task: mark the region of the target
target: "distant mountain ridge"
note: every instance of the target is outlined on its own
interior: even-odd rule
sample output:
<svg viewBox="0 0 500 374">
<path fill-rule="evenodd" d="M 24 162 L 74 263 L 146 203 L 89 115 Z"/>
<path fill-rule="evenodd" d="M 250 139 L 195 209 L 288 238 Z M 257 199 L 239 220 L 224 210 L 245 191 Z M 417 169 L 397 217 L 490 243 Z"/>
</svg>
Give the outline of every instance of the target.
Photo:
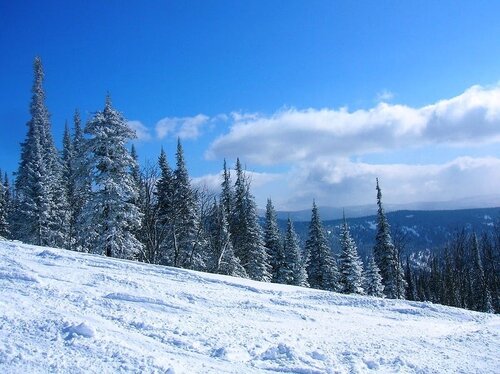
<svg viewBox="0 0 500 374">
<path fill-rule="evenodd" d="M 388 212 L 407 210 L 416 211 L 460 210 L 467 209 L 492 208 L 500 207 L 500 194 L 498 195 L 485 195 L 454 200 L 431 202 L 419 202 L 400 204 L 384 204 L 384 209 Z M 321 218 L 324 220 L 330 220 L 341 219 L 344 211 L 347 217 L 352 218 L 356 218 L 368 216 L 376 214 L 377 208 L 374 200 L 373 204 L 355 206 L 337 207 L 319 206 Z M 311 209 L 305 209 L 296 211 L 277 211 L 278 218 L 286 220 L 289 216 L 294 222 L 305 221 L 310 221 Z M 266 210 L 260 210 L 261 216 L 264 216 Z"/>
<path fill-rule="evenodd" d="M 387 213 L 387 218 L 395 236 L 405 235 L 406 248 L 405 255 L 417 252 L 431 250 L 440 251 L 458 230 L 464 229 L 469 232 L 475 232 L 479 234 L 483 232 L 493 232 L 496 223 L 500 223 L 500 206 L 492 208 L 461 209 L 455 210 L 400 210 Z M 346 211 L 346 216 L 352 235 L 356 242 L 360 254 L 363 258 L 370 254 L 373 247 L 376 231 L 376 215 L 352 218 Z M 339 252 L 339 236 L 342 219 L 325 220 L 321 208 L 319 213 L 323 219 L 323 225 L 329 237 L 334 254 Z M 307 238 L 309 221 L 295 221 L 294 226 L 303 244 Z M 284 229 L 287 220 L 279 219 L 280 229 Z"/>
</svg>

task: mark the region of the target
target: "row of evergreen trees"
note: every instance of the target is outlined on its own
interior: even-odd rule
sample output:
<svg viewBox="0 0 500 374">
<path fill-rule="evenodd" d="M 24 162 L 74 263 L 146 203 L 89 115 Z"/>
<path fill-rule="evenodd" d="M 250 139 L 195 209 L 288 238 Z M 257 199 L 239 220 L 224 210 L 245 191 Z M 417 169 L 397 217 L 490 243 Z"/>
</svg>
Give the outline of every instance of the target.
<svg viewBox="0 0 500 374">
<path fill-rule="evenodd" d="M 405 278 L 408 284 L 406 297 L 410 300 L 427 301 L 485 312 L 500 313 L 500 224 L 491 235 L 484 233 L 479 237 L 474 233 L 468 233 L 464 230 L 455 234 L 454 238 L 450 241 L 442 254 L 433 254 L 419 267 L 411 266 L 410 258 L 407 259 L 405 267 Z"/>
<path fill-rule="evenodd" d="M 254 279 L 340 292 L 399 298 L 404 298 L 415 282 L 413 278 L 405 276 L 399 253 L 394 244 L 382 204 L 382 195 L 378 180 L 376 185 L 378 210 L 377 231 L 373 253 L 364 270 L 345 218 L 341 229 L 340 244 L 341 250 L 337 260 L 332 252 L 314 202 L 308 236 L 302 251 L 291 220 L 288 220 L 284 235 L 279 230 L 273 203 L 268 199 L 264 228 L 260 225 L 255 200 L 250 191 L 250 181 L 238 158 L 232 178 L 231 171 L 224 162 L 219 196 L 191 186 L 181 144 L 178 140 L 174 169 L 170 165 L 162 148 L 157 164 L 149 165 L 140 170 L 135 149 L 127 150 L 127 144 L 135 135 L 119 112 L 114 109 L 108 95 L 103 110 L 96 112 L 83 128 L 79 114 L 75 112 L 73 133 L 66 125 L 61 154 L 57 150 L 53 141 L 43 87 L 43 73 L 40 59 L 36 58 L 34 64 L 34 80 L 27 137 L 22 144 L 21 157 L 14 186 L 9 186 L 7 178 L 0 186 L 0 235 L 33 244 L 57 247 L 103 255 Z"/>
</svg>

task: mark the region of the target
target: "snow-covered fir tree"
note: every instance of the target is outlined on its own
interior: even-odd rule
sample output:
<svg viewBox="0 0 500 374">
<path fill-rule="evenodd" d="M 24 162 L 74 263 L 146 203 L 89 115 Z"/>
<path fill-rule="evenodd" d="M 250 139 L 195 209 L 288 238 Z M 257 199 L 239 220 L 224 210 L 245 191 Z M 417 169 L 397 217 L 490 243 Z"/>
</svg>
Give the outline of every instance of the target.
<svg viewBox="0 0 500 374">
<path fill-rule="evenodd" d="M 231 180 L 230 170 L 228 169 L 226 164 L 226 160 L 224 158 L 223 169 L 223 173 L 222 177 L 223 179 L 221 185 L 221 194 L 220 198 L 221 204 L 225 210 L 225 214 L 228 221 L 231 227 L 234 205 L 234 192 Z"/>
<path fill-rule="evenodd" d="M 188 173 L 185 162 L 183 149 L 179 138 L 178 141 L 176 155 L 176 168 L 173 173 L 173 178 L 172 215 L 170 223 L 172 227 L 172 250 L 168 257 L 172 266 L 182 267 L 199 270 L 203 270 L 206 265 L 206 244 L 203 235 L 196 196 L 191 186 Z"/>
<path fill-rule="evenodd" d="M 21 145 L 21 158 L 16 176 L 15 186 L 16 194 L 14 225 L 15 238 L 28 243 L 48 246 L 63 247 L 65 243 L 68 215 L 68 206 L 65 196 L 62 180 L 62 167 L 60 158 L 52 138 L 49 114 L 45 104 L 45 93 L 43 87 L 44 75 L 40 58 L 36 57 L 34 63 L 34 79 L 30 109 L 31 118 L 28 122 L 28 132 L 25 140 Z"/>
<path fill-rule="evenodd" d="M 130 172 L 133 180 L 136 186 L 136 188 L 138 192 L 137 204 L 143 199 L 141 174 L 139 165 L 138 156 L 135 146 L 132 143 L 130 151 L 130 154 L 134 161 L 130 169 L 131 169 Z"/>
<path fill-rule="evenodd" d="M 385 215 L 382 203 L 382 195 L 377 177 L 376 181 L 377 199 L 378 210 L 377 215 L 377 232 L 373 252 L 375 261 L 380 270 L 384 287 L 385 295 L 390 298 L 404 299 L 405 295 L 405 284 L 404 275 L 400 261 L 391 237 L 389 224 Z"/>
<path fill-rule="evenodd" d="M 87 227 L 87 223 L 82 214 L 82 210 L 90 198 L 91 192 L 91 176 L 90 163 L 88 159 L 89 154 L 87 151 L 87 142 L 84 136 L 79 111 L 75 110 L 73 121 L 74 130 L 72 142 L 73 158 L 71 164 L 71 181 L 69 197 L 70 213 L 70 226 L 74 228 L 72 237 L 74 242 L 72 248 L 79 251 L 90 251 L 91 236 Z"/>
<path fill-rule="evenodd" d="M 340 284 L 340 292 L 351 294 L 364 294 L 363 285 L 363 264 L 358 254 L 356 245 L 351 236 L 347 222 L 344 215 L 343 223 L 341 228 L 340 241 L 341 250 L 339 258 Z"/>
<path fill-rule="evenodd" d="M 233 230 L 230 235 L 233 235 L 233 244 L 235 253 L 251 279 L 262 281 L 271 281 L 271 269 L 267 252 L 264 242 L 262 230 L 258 220 L 257 209 L 254 199 L 249 190 L 249 182 L 243 170 L 239 159 L 237 159 L 236 168 L 236 175 L 234 204 L 233 221 Z"/>
<path fill-rule="evenodd" d="M 382 282 L 382 276 L 380 275 L 380 271 L 372 255 L 368 261 L 365 272 L 364 277 L 364 290 L 367 295 L 371 296 L 380 297 L 384 297 L 384 286 Z"/>
<path fill-rule="evenodd" d="M 340 289 L 339 284 L 339 276 L 337 264 L 330 248 L 320 219 L 318 209 L 315 202 L 313 202 L 312 214 L 309 227 L 308 238 L 305 245 L 305 255 L 307 256 L 306 267 L 310 287 L 315 288 L 333 291 L 337 291 Z"/>
<path fill-rule="evenodd" d="M 267 199 L 264 231 L 264 243 L 268 253 L 272 276 L 272 282 L 279 282 L 278 277 L 280 269 L 283 265 L 285 259 L 281 237 L 278 226 L 276 213 L 273 205 L 271 199 Z"/>
<path fill-rule="evenodd" d="M 68 202 L 68 207 L 69 211 L 68 214 L 69 218 L 68 221 L 69 225 L 67 231 L 66 248 L 71 250 L 74 249 L 74 245 L 76 240 L 76 236 L 74 224 L 74 219 L 73 208 L 71 204 L 73 202 L 74 190 L 73 167 L 74 169 L 75 158 L 72 139 L 68 124 L 66 121 L 65 125 L 63 137 L 62 164 L 63 169 L 62 174 L 62 181 L 64 188 L 65 197 Z"/>
<path fill-rule="evenodd" d="M 222 204 L 218 204 L 215 198 L 209 213 L 206 232 L 207 231 L 210 250 L 210 255 L 211 259 L 209 269 L 210 271 L 215 273 L 240 277 L 247 277 L 246 271 L 241 264 L 238 258 L 235 256 L 230 236 L 229 225 L 226 216 L 226 210 Z"/>
<path fill-rule="evenodd" d="M 8 205 L 6 196 L 7 194 L 4 184 L 0 181 L 0 237 L 6 238 L 10 235 L 8 220 Z M 0 172 L 0 177 L 2 174 L 0 170 Z"/>
<path fill-rule="evenodd" d="M 162 147 L 158 161 L 160 169 L 160 177 L 156 184 L 156 191 L 158 207 L 158 227 L 160 238 L 160 244 L 158 256 L 157 255 L 159 263 L 164 264 L 172 264 L 175 260 L 175 253 L 176 243 L 175 245 L 176 234 L 174 229 L 176 224 L 174 213 L 173 200 L 173 193 L 174 189 L 173 182 L 173 172 L 167 160 L 166 153 Z"/>
<path fill-rule="evenodd" d="M 111 98 L 107 96 L 104 111 L 98 111 L 85 127 L 85 132 L 90 137 L 87 142 L 88 156 L 88 169 L 91 173 L 92 190 L 90 196 L 83 209 L 82 214 L 88 230 L 91 235 L 91 245 L 90 250 L 94 253 L 101 254 L 112 257 L 127 258 L 137 258 L 142 246 L 134 234 L 140 225 L 140 213 L 134 202 L 137 197 L 137 191 L 129 171 L 134 162 L 126 147 L 126 142 L 135 137 L 135 133 L 127 125 L 122 115 L 112 107 Z"/>
<path fill-rule="evenodd" d="M 277 282 L 285 284 L 308 287 L 307 274 L 301 254 L 301 251 L 298 239 L 294 229 L 293 224 L 290 218 L 288 218 L 283 246 L 284 258 L 282 265 L 278 269 Z"/>
</svg>

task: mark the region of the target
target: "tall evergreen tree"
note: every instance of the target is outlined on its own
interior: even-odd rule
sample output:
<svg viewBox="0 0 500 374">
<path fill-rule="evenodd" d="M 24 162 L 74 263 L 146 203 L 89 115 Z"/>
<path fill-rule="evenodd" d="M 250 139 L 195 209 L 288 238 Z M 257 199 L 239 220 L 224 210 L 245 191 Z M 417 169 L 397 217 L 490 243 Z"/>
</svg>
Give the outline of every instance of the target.
<svg viewBox="0 0 500 374">
<path fill-rule="evenodd" d="M 376 181 L 377 199 L 378 210 L 377 215 L 377 232 L 375 240 L 375 244 L 373 252 L 375 261 L 380 270 L 384 287 L 384 291 L 387 297 L 392 298 L 404 298 L 405 294 L 405 284 L 403 271 L 391 237 L 389 224 L 385 215 L 382 203 L 382 195 L 377 177 Z"/>
<path fill-rule="evenodd" d="M 340 239 L 341 250 L 339 259 L 340 281 L 341 292 L 351 294 L 364 294 L 363 285 L 363 266 L 358 254 L 356 244 L 352 238 L 344 215 L 343 223 L 342 225 Z"/>
<path fill-rule="evenodd" d="M 133 143 L 131 146 L 130 154 L 132 158 L 134 161 L 132 165 L 130 170 L 132 178 L 135 184 L 138 191 L 138 200 L 139 202 L 142 198 L 141 184 L 142 184 L 141 178 L 141 174 L 139 165 L 138 156 L 138 155 L 135 147 Z"/>
<path fill-rule="evenodd" d="M 66 248 L 71 250 L 74 249 L 75 239 L 75 232 L 73 208 L 71 204 L 73 202 L 74 190 L 74 175 L 73 171 L 74 167 L 75 159 L 73 144 L 69 127 L 66 121 L 63 137 L 62 164 L 62 181 L 64 188 L 65 199 L 68 201 L 68 221 L 69 225 L 67 230 Z"/>
<path fill-rule="evenodd" d="M 271 280 L 271 268 L 269 264 L 269 260 L 264 241 L 262 230 L 258 221 L 257 209 L 254 199 L 249 190 L 249 182 L 238 159 L 236 165 L 236 174 L 233 220 L 232 230 L 233 244 L 235 253 L 251 279 L 267 282 Z"/>
<path fill-rule="evenodd" d="M 379 269 L 373 257 L 370 257 L 367 265 L 364 277 L 364 289 L 367 295 L 371 296 L 380 297 L 384 297 L 384 286 L 382 282 L 382 277 L 380 273 Z"/>
<path fill-rule="evenodd" d="M 234 204 L 234 194 L 233 187 L 231 183 L 231 178 L 230 171 L 227 167 L 225 158 L 224 160 L 223 169 L 223 180 L 221 184 L 221 204 L 225 210 L 225 214 L 230 226 L 231 226 L 231 221 L 233 216 Z"/>
<path fill-rule="evenodd" d="M 279 267 L 278 272 L 277 282 L 285 284 L 308 287 L 307 274 L 302 257 L 298 239 L 293 226 L 292 221 L 288 217 L 287 226 L 283 247 L 284 256 L 284 260 L 281 266 Z"/>
<path fill-rule="evenodd" d="M 307 274 L 310 287 L 315 288 L 333 291 L 339 291 L 340 287 L 339 282 L 339 275 L 337 265 L 327 241 L 326 235 L 323 228 L 319 215 L 318 209 L 314 201 L 313 203 L 312 214 L 309 229 L 308 238 L 305 245 L 305 253 L 308 258 L 306 265 Z"/>
<path fill-rule="evenodd" d="M 87 141 L 84 136 L 79 111 L 75 110 L 73 121 L 74 130 L 72 142 L 73 158 L 71 164 L 71 172 L 69 197 L 68 199 L 70 207 L 70 227 L 74 228 L 71 236 L 73 243 L 71 248 L 80 251 L 90 251 L 91 236 L 87 227 L 87 223 L 84 218 L 82 212 L 83 208 L 90 199 L 91 191 L 91 174 L 89 158 L 90 154 L 87 149 Z"/>
<path fill-rule="evenodd" d="M 34 79 L 30 109 L 31 118 L 28 124 L 28 132 L 25 140 L 21 145 L 21 159 L 18 170 L 15 184 L 16 190 L 15 226 L 14 230 L 16 238 L 31 244 L 54 246 L 60 247 L 64 246 L 68 215 L 68 208 L 62 181 L 62 168 L 60 159 L 52 138 L 49 114 L 45 104 L 45 93 L 43 87 L 44 76 L 41 61 L 37 56 L 34 62 Z"/>
<path fill-rule="evenodd" d="M 178 139 L 176 155 L 176 168 L 173 173 L 172 222 L 171 220 L 173 239 L 173 252 L 170 257 L 172 266 L 182 267 L 200 270 L 204 269 L 206 265 L 206 244 L 203 239 L 202 228 L 197 203 L 196 196 L 190 184 L 189 177 L 185 162 L 183 149 L 180 141 Z"/>
<path fill-rule="evenodd" d="M 6 197 L 7 193 L 3 183 L 0 182 L 0 237 L 6 238 L 10 235 L 8 220 L 8 208 L 7 201 Z M 0 169 L 0 171 L 0 177 L 2 174 Z"/>
<path fill-rule="evenodd" d="M 173 172 L 168 163 L 166 153 L 162 147 L 158 162 L 160 169 L 160 177 L 156 184 L 156 191 L 158 203 L 158 211 L 159 229 L 161 238 L 160 243 L 160 248 L 158 256 L 159 262 L 163 264 L 175 264 L 175 255 L 177 248 L 175 227 L 176 223 L 174 215 L 174 203 L 173 198 L 174 194 L 173 177 Z"/>
<path fill-rule="evenodd" d="M 208 270 L 216 273 L 240 277 L 247 277 L 246 271 L 241 264 L 238 258 L 235 256 L 230 235 L 229 226 L 226 217 L 226 210 L 222 204 L 218 204 L 214 198 L 214 202 L 210 211 L 208 219 L 207 230 L 209 241 L 211 256 L 211 265 Z"/>
<path fill-rule="evenodd" d="M 266 210 L 264 232 L 264 244 L 267 250 L 271 267 L 272 279 L 273 282 L 278 282 L 278 276 L 280 269 L 284 264 L 285 257 L 283 249 L 281 237 L 278 226 L 276 213 L 273 205 L 271 199 L 267 200 Z"/>
<path fill-rule="evenodd" d="M 88 225 L 88 231 L 93 230 L 95 234 L 91 238 L 92 244 L 91 248 L 92 252 L 112 257 L 127 258 L 136 258 L 141 250 L 141 244 L 133 234 L 140 225 L 140 213 L 134 202 L 137 197 L 137 192 L 129 171 L 134 162 L 126 147 L 126 142 L 135 137 L 135 133 L 127 125 L 122 115 L 112 107 L 111 100 L 108 95 L 103 111 L 95 114 L 85 127 L 85 133 L 90 136 L 87 145 L 89 153 L 88 159 L 89 163 L 88 168 L 91 172 L 93 186 L 89 201 L 87 201 L 82 213 Z"/>
</svg>

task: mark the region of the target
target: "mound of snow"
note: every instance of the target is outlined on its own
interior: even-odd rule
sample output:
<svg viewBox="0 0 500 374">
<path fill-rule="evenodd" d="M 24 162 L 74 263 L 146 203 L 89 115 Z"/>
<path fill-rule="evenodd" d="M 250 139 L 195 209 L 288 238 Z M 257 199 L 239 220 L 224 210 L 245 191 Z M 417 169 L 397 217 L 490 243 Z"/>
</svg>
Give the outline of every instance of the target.
<svg viewBox="0 0 500 374">
<path fill-rule="evenodd" d="M 366 373 L 370 372 L 441 373 L 497 373 L 500 366 L 500 317 L 432 304 L 343 295 L 310 289 L 280 285 L 106 258 L 98 256 L 0 241 L 0 373 L 51 372 L 100 373 L 107 372 L 218 373 L 259 373 L 268 371 L 298 373 Z"/>
<path fill-rule="evenodd" d="M 65 338 L 66 340 L 71 339 L 77 336 L 81 336 L 87 338 L 93 338 L 95 335 L 95 331 L 91 326 L 84 322 L 83 322 L 79 324 L 72 324 L 68 326 L 63 329 L 63 333 L 67 334 Z"/>
</svg>

